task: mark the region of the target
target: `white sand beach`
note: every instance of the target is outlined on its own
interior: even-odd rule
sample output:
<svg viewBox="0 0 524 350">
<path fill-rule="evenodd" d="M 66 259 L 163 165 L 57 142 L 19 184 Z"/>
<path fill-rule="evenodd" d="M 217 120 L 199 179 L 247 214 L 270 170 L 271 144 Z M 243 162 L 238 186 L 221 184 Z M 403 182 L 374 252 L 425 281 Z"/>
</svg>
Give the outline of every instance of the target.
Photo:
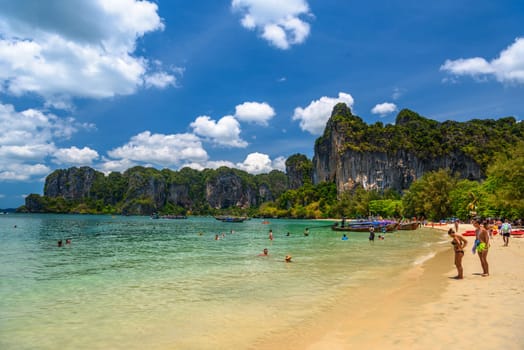
<svg viewBox="0 0 524 350">
<path fill-rule="evenodd" d="M 295 328 L 279 332 L 253 348 L 261 349 L 309 349 L 313 350 L 330 349 L 492 349 L 524 349 L 524 333 L 521 329 L 524 325 L 524 263 L 524 239 L 511 237 L 509 247 L 503 247 L 501 236 L 494 236 L 489 252 L 490 276 L 482 278 L 480 262 L 476 254 L 470 253 L 474 237 L 465 237 L 469 241 L 463 261 L 464 280 L 451 279 L 456 273 L 451 246 L 443 246 L 443 250 L 432 259 L 401 276 L 392 276 L 391 287 L 358 291 L 369 297 L 358 298 L 360 305 L 352 305 L 350 300 L 342 300 L 336 310 L 331 310 L 311 324 L 299 325 Z M 461 224 L 458 233 L 473 229 L 471 225 Z M 447 232 L 448 226 L 435 227 Z"/>
</svg>

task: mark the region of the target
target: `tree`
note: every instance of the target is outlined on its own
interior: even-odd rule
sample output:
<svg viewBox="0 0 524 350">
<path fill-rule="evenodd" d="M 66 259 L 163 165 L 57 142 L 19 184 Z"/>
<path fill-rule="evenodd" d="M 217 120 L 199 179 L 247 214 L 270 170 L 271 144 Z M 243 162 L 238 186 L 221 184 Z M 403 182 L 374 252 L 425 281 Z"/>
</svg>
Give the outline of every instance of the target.
<svg viewBox="0 0 524 350">
<path fill-rule="evenodd" d="M 451 216 L 453 213 L 450 193 L 457 183 L 457 179 L 452 177 L 448 169 L 441 169 L 435 172 L 430 172 L 425 174 L 418 180 L 414 182 L 406 193 L 403 198 L 404 216 L 423 216 L 431 220 L 439 220 Z"/>
<path fill-rule="evenodd" d="M 524 142 L 522 141 L 513 146 L 507 154 L 501 153 L 496 156 L 494 161 L 490 163 L 487 173 L 488 177 L 483 186 L 487 194 L 487 200 L 491 208 L 497 208 L 499 216 L 514 219 L 524 217 Z"/>
</svg>

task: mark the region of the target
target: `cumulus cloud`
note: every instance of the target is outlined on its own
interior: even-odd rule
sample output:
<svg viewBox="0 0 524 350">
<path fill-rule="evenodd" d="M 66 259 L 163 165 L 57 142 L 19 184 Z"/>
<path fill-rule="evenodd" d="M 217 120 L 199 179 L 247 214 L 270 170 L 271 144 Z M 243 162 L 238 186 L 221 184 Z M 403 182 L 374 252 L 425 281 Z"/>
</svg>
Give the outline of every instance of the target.
<svg viewBox="0 0 524 350">
<path fill-rule="evenodd" d="M 44 164 L 29 164 L 13 163 L 11 164 L 6 164 L 0 165 L 0 181 L 27 181 L 32 179 L 35 177 L 42 177 L 48 174 L 52 170 Z"/>
<path fill-rule="evenodd" d="M 279 170 L 285 172 L 286 168 L 285 162 L 286 164 L 286 158 L 282 156 L 279 156 L 272 161 L 274 171 L 275 170 Z"/>
<path fill-rule="evenodd" d="M 196 170 L 211 169 L 215 169 L 222 167 L 236 168 L 254 174 L 268 173 L 273 170 L 278 170 L 285 171 L 285 158 L 281 157 L 271 160 L 269 156 L 265 154 L 255 152 L 247 155 L 243 162 L 234 163 L 230 161 L 222 160 L 217 160 L 211 161 L 190 163 L 184 164 L 185 167 L 189 167 Z"/>
<path fill-rule="evenodd" d="M 93 163 L 93 161 L 99 158 L 98 152 L 90 148 L 86 147 L 80 149 L 75 146 L 72 147 L 60 149 L 56 151 L 53 155 L 55 163 L 59 164 L 80 165 L 89 165 Z"/>
<path fill-rule="evenodd" d="M 69 106 L 73 97 L 101 98 L 131 94 L 141 87 L 164 87 L 175 84 L 175 77 L 169 72 L 162 71 L 160 63 L 151 64 L 146 58 L 134 55 L 137 40 L 149 32 L 161 30 L 165 27 L 157 13 L 157 4 L 150 1 L 127 0 L 107 1 L 78 0 L 73 2 L 68 0 L 52 0 L 44 2 L 23 1 L 3 1 L 0 16 L 0 81 L 5 91 L 17 96 L 29 93 L 37 94 L 44 97 L 48 104 L 57 108 Z"/>
<path fill-rule="evenodd" d="M 56 146 L 55 141 L 68 139 L 75 133 L 81 129 L 90 129 L 91 125 L 77 123 L 73 118 L 60 118 L 53 114 L 44 112 L 34 109 L 29 109 L 19 112 L 10 104 L 0 104 L 0 125 L 2 125 L 2 132 L 0 132 L 0 180 L 24 181 L 48 173 L 50 169 L 45 163 L 47 159 L 55 156 L 65 164 L 68 160 L 66 156 L 69 152 L 70 160 L 74 160 L 72 149 L 62 149 Z M 84 151 L 79 150 L 83 155 L 84 161 L 89 149 L 84 148 Z M 69 164 L 78 164 L 79 158 Z"/>
<path fill-rule="evenodd" d="M 256 152 L 248 154 L 243 162 L 236 164 L 236 167 L 249 173 L 253 174 L 257 174 L 268 173 L 271 171 L 276 169 L 281 170 L 285 170 L 285 161 L 284 157 L 279 157 L 272 161 L 269 156 L 269 155 Z"/>
<path fill-rule="evenodd" d="M 220 146 L 242 148 L 247 147 L 248 143 L 240 138 L 240 126 L 237 120 L 232 116 L 225 116 L 217 121 L 213 120 L 208 116 L 199 116 L 190 125 L 195 134 L 215 144 Z"/>
<path fill-rule="evenodd" d="M 322 97 L 318 100 L 312 101 L 306 108 L 296 107 L 294 113 L 293 120 L 299 120 L 301 129 L 315 135 L 321 135 L 335 105 L 340 102 L 346 103 L 350 109 L 353 105 L 354 101 L 351 95 L 346 93 L 340 92 L 338 97 Z"/>
<path fill-rule="evenodd" d="M 236 106 L 235 116 L 238 120 L 247 122 L 251 122 L 266 126 L 269 120 L 275 116 L 275 112 L 273 108 L 267 103 L 249 102 L 244 103 Z"/>
<path fill-rule="evenodd" d="M 102 157 L 102 163 L 98 165 L 97 169 L 99 169 L 106 174 L 113 172 L 123 172 L 128 169 L 137 165 L 139 164 L 135 162 L 128 159 L 121 159 L 113 160 L 106 157 Z"/>
<path fill-rule="evenodd" d="M 500 53 L 498 58 L 489 61 L 482 57 L 466 58 L 462 58 L 454 60 L 446 60 L 444 64 L 440 67 L 440 70 L 458 76 L 468 75 L 477 78 L 494 76 L 496 80 L 502 83 L 509 83 L 524 84 L 524 38 L 517 38 L 513 43 Z"/>
<path fill-rule="evenodd" d="M 272 0 L 232 0 L 232 9 L 242 15 L 241 23 L 246 29 L 258 31 L 263 39 L 267 40 L 270 44 L 280 49 L 289 49 L 291 45 L 299 44 L 305 41 L 310 32 L 310 27 L 309 23 L 299 17 L 304 16 L 312 17 L 306 0 L 288 0 L 284 1 Z"/>
<path fill-rule="evenodd" d="M 270 157 L 267 155 L 256 152 L 248 155 L 242 163 L 237 163 L 237 167 L 249 173 L 255 174 L 266 173 L 270 172 L 273 168 L 272 167 L 272 163 Z"/>
<path fill-rule="evenodd" d="M 122 146 L 109 151 L 108 154 L 112 159 L 107 160 L 105 165 L 101 167 L 107 171 L 113 171 L 122 164 L 130 164 L 138 162 L 143 162 L 154 165 L 167 166 L 177 166 L 188 162 L 202 162 L 208 160 L 208 154 L 203 148 L 200 139 L 195 135 L 187 133 L 166 135 L 162 134 L 153 134 L 149 131 L 145 131 L 132 137 L 129 142 Z"/>
<path fill-rule="evenodd" d="M 371 111 L 374 114 L 378 114 L 382 116 L 384 116 L 393 112 L 397 111 L 397 106 L 393 103 L 386 102 L 384 103 L 378 104 L 373 107 Z"/>
</svg>

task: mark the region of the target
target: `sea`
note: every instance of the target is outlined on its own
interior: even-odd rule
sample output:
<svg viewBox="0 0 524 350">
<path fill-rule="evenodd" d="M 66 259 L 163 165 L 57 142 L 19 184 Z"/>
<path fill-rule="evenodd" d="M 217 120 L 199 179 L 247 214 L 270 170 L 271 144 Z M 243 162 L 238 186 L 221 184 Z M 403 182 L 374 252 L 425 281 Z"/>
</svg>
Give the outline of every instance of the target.
<svg viewBox="0 0 524 350">
<path fill-rule="evenodd" d="M 189 217 L 185 219 L 153 219 L 146 217 L 38 214 L 10 214 L 0 216 L 0 349 L 247 349 L 279 330 L 315 319 L 318 315 L 335 306 L 340 297 L 359 297 L 359 288 L 381 281 L 421 264 L 432 257 L 443 243 L 442 233 L 427 228 L 386 233 L 384 240 L 369 241 L 367 233 L 348 233 L 348 240 L 341 240 L 342 233 L 329 229 L 333 221 L 270 219 L 250 219 L 238 224 L 218 221 L 211 217 Z M 269 256 L 259 256 L 265 247 L 269 250 Z M 291 262 L 285 262 L 285 255 L 293 256 Z M 273 240 L 269 239 L 269 230 L 273 230 Z M 64 243 L 60 248 L 57 243 L 60 239 Z M 303 235 L 307 227 L 310 235 Z"/>
</svg>

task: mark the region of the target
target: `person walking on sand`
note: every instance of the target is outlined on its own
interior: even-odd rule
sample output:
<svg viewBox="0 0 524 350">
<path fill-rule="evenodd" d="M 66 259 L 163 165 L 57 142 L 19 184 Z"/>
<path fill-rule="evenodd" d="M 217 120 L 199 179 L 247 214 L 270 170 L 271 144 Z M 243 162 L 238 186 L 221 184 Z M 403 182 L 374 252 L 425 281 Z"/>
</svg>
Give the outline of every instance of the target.
<svg viewBox="0 0 524 350">
<path fill-rule="evenodd" d="M 488 231 L 489 225 L 487 221 L 483 222 L 482 227 L 478 221 L 474 221 L 474 226 L 479 228 L 478 238 L 479 242 L 476 248 L 476 250 L 480 260 L 483 272 L 482 271 L 482 276 L 485 277 L 489 276 L 489 265 L 487 261 L 487 257 L 489 248 L 489 242 L 490 240 Z"/>
<path fill-rule="evenodd" d="M 454 260 L 457 271 L 457 276 L 453 277 L 456 279 L 463 279 L 463 273 L 462 260 L 464 256 L 464 250 L 468 242 L 468 241 L 458 234 L 451 228 L 448 230 L 448 234 L 452 239 L 451 245 L 453 245 L 455 256 Z"/>
<path fill-rule="evenodd" d="M 504 223 L 501 226 L 501 232 L 503 237 L 504 245 L 505 246 L 507 247 L 509 243 L 509 239 L 512 229 L 511 225 L 508 220 L 507 218 Z"/>
</svg>

